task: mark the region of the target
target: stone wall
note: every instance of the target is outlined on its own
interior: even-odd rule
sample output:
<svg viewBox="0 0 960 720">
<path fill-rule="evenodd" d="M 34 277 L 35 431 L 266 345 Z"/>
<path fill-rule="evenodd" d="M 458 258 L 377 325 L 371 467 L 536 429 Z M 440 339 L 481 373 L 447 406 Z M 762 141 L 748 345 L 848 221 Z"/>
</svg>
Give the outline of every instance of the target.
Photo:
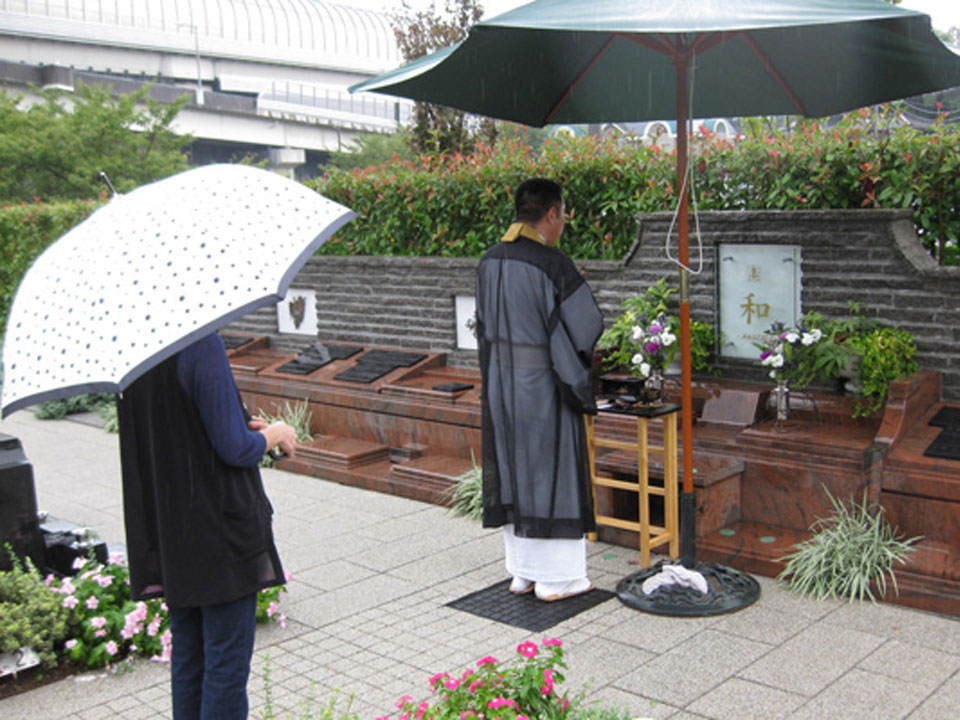
<svg viewBox="0 0 960 720">
<path fill-rule="evenodd" d="M 703 246 L 703 270 L 691 279 L 693 320 L 717 321 L 716 249 L 718 244 L 749 243 L 800 245 L 802 249 L 802 311 L 816 310 L 828 315 L 846 315 L 848 300 L 854 300 L 883 323 L 909 330 L 916 337 L 920 369 L 942 371 L 944 400 L 960 401 L 960 268 L 939 268 L 919 244 L 908 211 L 852 210 L 847 211 L 727 212 L 700 212 L 699 220 Z M 365 257 L 314 257 L 308 262 L 291 287 L 316 290 L 319 335 L 322 341 L 392 346 L 447 352 L 450 365 L 476 365 L 476 352 L 456 349 L 454 296 L 473 294 L 476 259 Z M 577 264 L 584 270 L 608 321 L 617 314 L 619 303 L 665 276 L 675 286 L 676 269 L 664 254 L 664 239 L 670 224 L 670 213 L 657 213 L 640 217 L 637 240 L 623 261 L 582 261 Z M 232 326 L 234 330 L 270 335 L 278 348 L 296 350 L 310 343 L 308 335 L 278 335 L 275 309 L 269 308 L 250 315 Z M 722 365 L 732 374 L 758 378 L 760 372 L 748 361 L 723 361 Z M 696 237 L 691 237 L 691 260 L 697 263 Z"/>
</svg>

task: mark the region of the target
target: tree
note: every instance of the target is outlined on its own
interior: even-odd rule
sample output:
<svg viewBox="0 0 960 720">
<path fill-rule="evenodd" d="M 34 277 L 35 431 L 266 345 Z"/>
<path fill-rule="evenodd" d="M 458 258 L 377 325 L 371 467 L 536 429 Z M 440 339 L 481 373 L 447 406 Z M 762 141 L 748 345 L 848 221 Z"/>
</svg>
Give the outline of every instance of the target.
<svg viewBox="0 0 960 720">
<path fill-rule="evenodd" d="M 396 133 L 391 135 L 368 133 L 358 135 L 346 150 L 332 152 L 327 165 L 341 169 L 365 168 L 372 166 L 377 166 L 392 162 L 396 159 L 403 161 L 413 159 L 413 153 L 410 146 L 412 135 L 408 130 L 402 129 Z"/>
<path fill-rule="evenodd" d="M 401 12 L 394 16 L 394 30 L 400 51 L 407 62 L 465 39 L 471 25 L 480 20 L 484 8 L 475 0 L 445 0 L 444 15 L 438 14 L 434 0 L 427 11 L 414 11 L 408 0 L 404 0 Z M 491 144 L 496 140 L 497 128 L 493 119 L 474 116 L 452 108 L 424 103 L 415 103 L 414 122 L 410 144 L 418 153 L 441 152 L 471 152 L 478 140 Z"/>
<path fill-rule="evenodd" d="M 109 86 L 78 84 L 74 92 L 34 90 L 40 97 L 38 102 L 26 107 L 22 96 L 0 95 L 0 200 L 11 201 L 86 199 L 96 197 L 105 187 L 98 176 L 102 170 L 120 193 L 186 169 L 187 161 L 184 150 L 193 138 L 173 132 L 171 125 L 190 96 L 168 105 L 149 97 L 149 85 L 135 92 L 114 97 Z"/>
</svg>

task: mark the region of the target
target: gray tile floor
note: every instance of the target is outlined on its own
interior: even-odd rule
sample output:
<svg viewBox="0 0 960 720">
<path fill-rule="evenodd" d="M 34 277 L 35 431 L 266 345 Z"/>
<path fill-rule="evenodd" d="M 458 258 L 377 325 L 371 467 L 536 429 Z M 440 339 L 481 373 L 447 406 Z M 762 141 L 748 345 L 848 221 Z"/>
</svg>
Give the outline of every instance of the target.
<svg viewBox="0 0 960 720">
<path fill-rule="evenodd" d="M 260 627 L 250 686 L 253 718 L 261 717 L 264 706 L 264 671 L 269 665 L 274 707 L 279 717 L 299 717 L 299 706 L 310 695 L 322 706 L 337 692 L 341 709 L 352 695 L 352 709 L 365 719 L 390 713 L 400 695 L 428 696 L 427 678 L 439 671 L 461 671 L 486 654 L 510 659 L 521 641 L 543 637 L 445 607 L 445 603 L 505 578 L 500 534 L 462 519 L 448 517 L 442 508 L 271 469 L 263 474 L 275 511 L 275 529 L 280 553 L 293 578 L 281 603 L 290 623 Z M 567 689 L 584 690 L 599 704 L 627 708 L 631 718 L 797 720 L 843 718 L 869 719 L 954 720 L 960 716 L 960 620 L 890 605 L 854 605 L 801 599 L 767 578 L 759 578 L 763 595 L 757 604 L 738 613 L 711 618 L 679 619 L 642 614 L 612 599 L 549 630 L 566 643 Z M 39 507 L 62 519 L 93 527 L 108 544 L 124 543 L 116 437 L 75 421 L 38 421 L 28 412 L 20 412 L 0 423 L 0 431 L 20 438 L 35 475 Z M 170 717 L 168 666 L 142 660 L 127 674 L 93 673 L 61 681 L 0 702 L 0 718 L 7 720 L 125 718 L 147 720 Z M 618 546 L 590 544 L 590 575 L 601 588 L 612 589 L 620 578 L 636 570 L 636 553 Z"/>
</svg>

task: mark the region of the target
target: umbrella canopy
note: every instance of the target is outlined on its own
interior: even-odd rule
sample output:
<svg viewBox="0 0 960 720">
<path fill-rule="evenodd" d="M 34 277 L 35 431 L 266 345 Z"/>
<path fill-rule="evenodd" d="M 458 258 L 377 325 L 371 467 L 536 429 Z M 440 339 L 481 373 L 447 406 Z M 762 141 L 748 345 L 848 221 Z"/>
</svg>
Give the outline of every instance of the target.
<svg viewBox="0 0 960 720">
<path fill-rule="evenodd" d="M 677 119 L 678 252 L 681 326 L 684 564 L 692 564 L 693 529 L 692 392 L 690 357 L 689 259 L 686 119 L 694 112 L 700 117 L 794 114 L 819 117 L 858 107 L 960 85 L 960 58 L 934 36 L 928 15 L 873 0 L 538 0 L 473 26 L 464 42 L 352 87 L 351 91 L 377 91 L 537 126 L 544 124 Z"/>
<path fill-rule="evenodd" d="M 116 197 L 60 238 L 38 257 L 20 283 L 9 314 L 3 349 L 2 416 L 27 405 L 86 392 L 120 392 L 150 368 L 205 335 L 255 309 L 282 300 L 297 270 L 339 228 L 356 214 L 296 182 L 267 171 L 240 165 L 212 165 L 190 170 Z"/>
<path fill-rule="evenodd" d="M 697 117 L 793 114 L 818 117 L 883 101 L 960 85 L 960 60 L 932 34 L 928 15 L 872 0 L 539 0 L 473 26 L 467 40 L 351 88 L 355 91 L 379 91 L 531 125 L 669 119 L 677 116 L 676 58 L 683 56 L 693 70 L 690 85 Z"/>
</svg>

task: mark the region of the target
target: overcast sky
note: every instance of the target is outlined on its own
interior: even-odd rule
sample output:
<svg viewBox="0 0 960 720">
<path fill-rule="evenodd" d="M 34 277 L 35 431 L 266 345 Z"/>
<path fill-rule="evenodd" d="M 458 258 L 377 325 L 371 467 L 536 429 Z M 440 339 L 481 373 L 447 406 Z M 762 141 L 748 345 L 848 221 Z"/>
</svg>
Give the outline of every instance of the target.
<svg viewBox="0 0 960 720">
<path fill-rule="evenodd" d="M 947 30 L 952 27 L 960 27 L 960 0 L 902 0 L 902 6 L 930 14 L 932 21 L 933 27 L 943 30 Z M 530 0 L 480 0 L 480 4 L 485 8 L 485 17 L 489 18 L 524 4 Z M 338 0 L 344 4 L 367 7 L 377 9 L 385 9 L 400 5 L 399 0 Z M 429 7 L 432 0 L 411 0 L 416 7 Z M 443 7 L 445 0 L 436 0 L 436 7 Z"/>
</svg>

